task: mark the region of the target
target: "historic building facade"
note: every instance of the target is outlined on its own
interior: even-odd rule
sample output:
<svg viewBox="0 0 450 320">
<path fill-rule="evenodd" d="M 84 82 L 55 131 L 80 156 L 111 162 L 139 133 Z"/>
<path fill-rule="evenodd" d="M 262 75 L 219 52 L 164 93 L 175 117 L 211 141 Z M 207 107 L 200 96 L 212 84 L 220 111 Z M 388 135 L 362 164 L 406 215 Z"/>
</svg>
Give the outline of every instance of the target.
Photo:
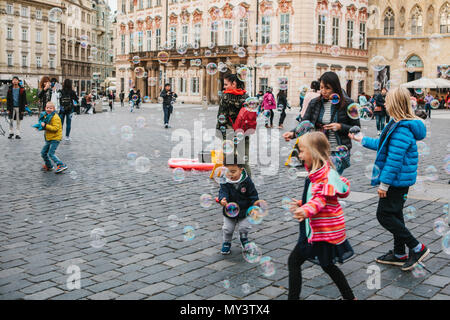
<svg viewBox="0 0 450 320">
<path fill-rule="evenodd" d="M 0 40 L 1 44 L 0 57 L 0 80 L 11 80 L 12 76 L 16 75 L 25 81 L 26 85 L 33 88 L 37 87 L 41 76 L 45 74 L 59 79 L 62 73 L 61 66 L 61 58 L 59 45 L 60 31 L 60 23 L 49 21 L 48 16 L 49 10 L 55 7 L 61 7 L 60 0 L 32 1 L 19 0 L 13 1 L 0 1 Z"/>
<path fill-rule="evenodd" d="M 381 88 L 395 86 L 424 77 L 431 78 L 441 77 L 450 79 L 450 1 L 440 0 L 417 1 L 413 0 L 400 1 L 384 0 L 374 0 L 369 3 L 369 11 L 371 15 L 368 23 L 369 29 L 369 71 L 370 94 Z"/>
<path fill-rule="evenodd" d="M 339 73 L 343 86 L 352 97 L 356 97 L 359 91 L 366 90 L 367 62 L 367 0 L 347 1 L 307 0 L 303 1 L 283 0 L 211 1 L 189 0 L 118 0 L 118 12 L 115 31 L 117 89 L 126 91 L 135 86 L 155 101 L 164 82 L 171 82 L 180 100 L 190 104 L 205 101 L 216 103 L 222 86 L 224 73 L 207 67 L 211 62 L 221 69 L 225 63 L 228 70 L 235 72 L 238 67 L 247 66 L 249 70 L 246 87 L 252 94 L 271 85 L 276 93 L 280 87 L 287 87 L 290 105 L 299 105 L 299 88 L 303 85 L 308 85 L 328 69 Z M 135 67 L 143 67 L 147 77 L 141 77 L 141 68 L 136 76 Z M 133 62 L 135 56 L 140 57 Z"/>
</svg>

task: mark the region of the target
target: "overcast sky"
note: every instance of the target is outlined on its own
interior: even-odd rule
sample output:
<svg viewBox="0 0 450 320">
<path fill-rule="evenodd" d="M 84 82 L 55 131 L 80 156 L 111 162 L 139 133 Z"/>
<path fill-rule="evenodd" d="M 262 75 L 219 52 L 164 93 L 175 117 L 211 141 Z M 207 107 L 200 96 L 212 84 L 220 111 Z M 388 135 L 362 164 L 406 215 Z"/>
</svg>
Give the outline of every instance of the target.
<svg viewBox="0 0 450 320">
<path fill-rule="evenodd" d="M 112 11 L 113 12 L 117 10 L 117 0 L 107 0 L 108 3 Z"/>
</svg>

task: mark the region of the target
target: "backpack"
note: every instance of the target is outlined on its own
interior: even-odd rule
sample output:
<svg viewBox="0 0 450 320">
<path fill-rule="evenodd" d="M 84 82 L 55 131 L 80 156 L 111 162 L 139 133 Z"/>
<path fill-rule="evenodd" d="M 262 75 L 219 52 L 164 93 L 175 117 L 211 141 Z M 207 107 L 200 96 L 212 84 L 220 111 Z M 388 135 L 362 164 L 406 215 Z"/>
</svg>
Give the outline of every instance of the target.
<svg viewBox="0 0 450 320">
<path fill-rule="evenodd" d="M 244 107 L 242 107 L 239 112 L 238 116 L 233 124 L 233 129 L 236 131 L 240 129 L 241 129 L 245 132 L 250 129 L 253 130 L 249 133 L 253 134 L 255 131 L 257 124 L 257 112 L 253 112 L 248 110 Z"/>
<path fill-rule="evenodd" d="M 73 104 L 70 92 L 69 93 L 62 90 L 60 100 L 60 104 L 61 108 L 63 108 L 64 113 L 70 113 L 72 112 Z"/>
</svg>

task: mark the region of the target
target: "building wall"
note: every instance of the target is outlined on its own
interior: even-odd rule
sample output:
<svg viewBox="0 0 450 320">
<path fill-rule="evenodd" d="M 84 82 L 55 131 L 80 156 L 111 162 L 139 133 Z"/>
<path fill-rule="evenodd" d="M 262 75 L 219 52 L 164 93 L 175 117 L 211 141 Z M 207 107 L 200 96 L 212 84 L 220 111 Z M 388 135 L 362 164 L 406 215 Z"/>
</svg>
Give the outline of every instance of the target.
<svg viewBox="0 0 450 320">
<path fill-rule="evenodd" d="M 246 88 L 253 94 L 260 89 L 263 79 L 267 78 L 268 83 L 277 93 L 279 88 L 279 77 L 288 77 L 288 97 L 291 105 L 299 105 L 299 88 L 303 85 L 308 85 L 325 71 L 332 70 L 338 72 L 344 87 L 347 88 L 347 81 L 351 79 L 351 95 L 355 98 L 358 93 L 358 82 L 367 78 L 367 45 L 363 49 L 347 47 L 347 20 L 353 20 L 355 25 L 355 34 L 359 34 L 359 23 L 367 20 L 367 0 L 351 1 L 343 0 L 336 6 L 325 0 L 319 1 L 315 0 L 295 1 L 284 0 L 274 1 L 261 1 L 258 9 L 256 0 L 246 1 L 225 1 L 221 0 L 209 1 L 161 1 L 161 6 L 155 6 L 157 1 L 151 0 L 153 7 L 147 8 L 147 0 L 142 1 L 143 9 L 139 9 L 140 0 L 137 1 L 137 6 L 130 6 L 130 0 L 118 0 L 115 45 L 117 50 L 116 63 L 117 85 L 118 89 L 123 78 L 126 93 L 133 84 L 150 95 L 154 102 L 164 79 L 175 77 L 175 91 L 180 92 L 179 79 L 187 79 L 189 85 L 193 78 L 199 78 L 199 94 L 188 93 L 179 95 L 179 100 L 187 102 L 200 103 L 204 100 L 211 102 L 217 102 L 223 76 L 220 72 L 212 76 L 207 75 L 205 67 L 208 63 L 226 62 L 232 72 L 240 65 L 247 65 L 252 72 Z M 167 31 L 172 25 L 177 27 L 177 43 L 182 42 L 182 25 L 188 25 L 189 43 L 193 42 L 195 22 L 201 22 L 201 38 L 200 49 L 190 51 L 182 57 L 173 50 L 165 50 L 171 54 L 170 62 L 166 65 L 159 64 L 154 57 L 165 48 L 156 48 L 155 29 L 161 28 L 161 45 L 167 41 Z M 325 16 L 326 22 L 325 35 L 331 35 L 332 17 L 339 17 L 339 48 L 331 55 L 332 38 L 328 36 L 323 43 L 318 43 L 318 19 L 319 13 Z M 238 44 L 239 34 L 239 6 L 243 6 L 247 12 L 248 22 L 248 44 L 245 57 L 239 57 L 232 46 Z M 211 50 L 211 55 L 207 54 L 207 47 L 210 40 L 210 26 L 213 21 L 218 21 L 218 45 Z M 287 43 L 281 43 L 280 38 L 281 29 L 280 25 L 282 13 L 289 14 L 289 38 Z M 270 17 L 269 45 L 262 43 L 262 16 Z M 231 20 L 233 25 L 231 46 L 225 44 L 225 20 Z M 133 71 L 137 65 L 145 68 L 150 78 L 137 79 Z M 144 32 L 142 52 L 138 52 L 138 31 Z M 202 58 L 202 66 L 197 68 L 190 65 L 190 60 Z M 153 81 L 152 77 L 159 75 L 160 70 L 163 74 L 163 79 L 158 78 L 156 87 L 148 85 Z M 150 51 L 146 45 L 146 31 L 152 31 Z M 141 56 L 141 62 L 135 65 L 130 61 L 134 54 Z M 130 51 L 130 34 L 134 36 L 134 50 Z M 121 36 L 125 38 L 125 47 L 122 51 Z M 122 1 L 125 5 L 126 13 L 122 13 Z"/>
<path fill-rule="evenodd" d="M 412 72 L 418 72 L 417 77 L 438 78 L 438 66 L 450 66 L 450 2 L 442 0 L 414 1 L 395 1 L 378 0 L 369 2 L 372 13 L 371 26 L 369 33 L 369 55 L 376 58 L 373 62 L 369 62 L 369 70 L 370 94 L 377 89 L 386 85 L 378 76 L 375 70 L 380 62 L 388 67 L 390 73 L 388 86 L 397 86 L 408 81 L 408 75 L 412 76 Z M 415 8 L 420 8 L 422 19 L 422 32 L 414 32 L 412 27 Z M 409 59 L 414 56 L 418 56 L 424 65 L 416 68 L 412 63 L 408 63 Z M 385 28 L 385 18 L 387 27 L 390 27 L 388 18 L 388 10 L 392 10 L 394 20 L 392 33 L 390 28 Z M 441 21 L 442 16 L 447 16 L 447 27 L 441 30 Z M 445 72 L 439 76 L 445 77 Z M 450 73 L 446 75 L 450 80 Z"/>
<path fill-rule="evenodd" d="M 46 75 L 60 79 L 62 75 L 60 49 L 57 42 L 60 37 L 60 23 L 50 22 L 48 19 L 48 11 L 54 7 L 61 7 L 60 0 L 32 1 L 0 1 L 0 43 L 2 43 L 0 53 L 0 80 L 10 80 L 15 74 L 25 81 L 28 86 L 36 88 L 42 75 Z M 8 53 L 12 54 L 13 60 L 12 66 L 8 66 Z M 27 40 L 22 40 L 22 29 L 27 30 Z M 12 31 L 12 40 L 7 39 L 8 26 Z M 7 6 L 12 5 L 12 14 L 7 13 Z M 26 66 L 23 65 L 22 56 L 26 54 Z M 27 15 L 23 16 L 22 8 L 27 8 Z M 37 38 L 37 34 L 40 31 L 41 38 L 39 43 Z M 51 56 L 53 59 L 53 65 L 51 68 L 49 60 Z M 38 66 L 37 57 L 40 57 L 41 67 Z M 53 33 L 52 40 L 48 36 Z M 40 10 L 41 17 L 38 16 Z"/>
</svg>

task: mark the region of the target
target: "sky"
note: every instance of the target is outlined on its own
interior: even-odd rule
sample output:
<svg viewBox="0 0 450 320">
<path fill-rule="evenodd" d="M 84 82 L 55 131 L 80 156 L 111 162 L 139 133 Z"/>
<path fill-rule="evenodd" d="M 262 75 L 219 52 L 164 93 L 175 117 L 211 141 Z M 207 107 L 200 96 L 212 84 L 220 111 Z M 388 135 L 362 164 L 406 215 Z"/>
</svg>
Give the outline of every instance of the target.
<svg viewBox="0 0 450 320">
<path fill-rule="evenodd" d="M 113 12 L 117 10 L 117 0 L 107 0 L 107 2 L 109 5 L 112 11 Z"/>
</svg>

